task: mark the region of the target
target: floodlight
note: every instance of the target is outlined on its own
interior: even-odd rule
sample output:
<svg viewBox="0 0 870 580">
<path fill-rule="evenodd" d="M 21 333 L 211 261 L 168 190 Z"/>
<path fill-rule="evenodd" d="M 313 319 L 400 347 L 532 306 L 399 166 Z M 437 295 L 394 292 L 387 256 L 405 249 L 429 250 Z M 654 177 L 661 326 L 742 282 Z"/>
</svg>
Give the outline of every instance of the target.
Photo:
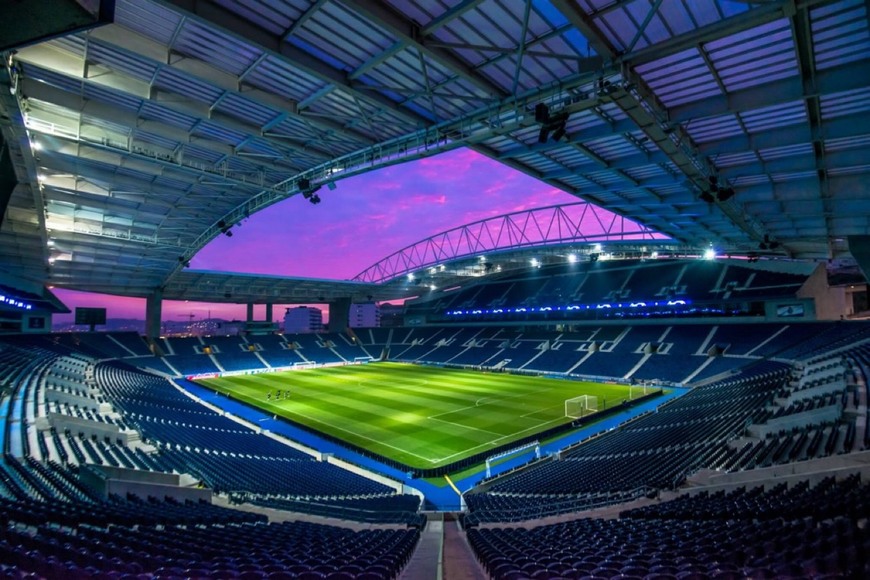
<svg viewBox="0 0 870 580">
<path fill-rule="evenodd" d="M 552 138 L 554 141 L 558 141 L 565 137 L 566 133 L 566 126 L 568 118 L 567 114 L 564 114 L 559 117 L 559 122 L 555 126 L 554 133 L 553 131 Z"/>
<path fill-rule="evenodd" d="M 707 203 L 713 203 L 715 200 L 714 196 L 708 191 L 704 191 L 703 190 L 699 196 L 699 199 Z"/>
<path fill-rule="evenodd" d="M 730 199 L 735 195 L 735 191 L 730 187 L 726 187 L 719 190 L 718 195 L 718 199 L 720 202 L 724 202 Z"/>
<path fill-rule="evenodd" d="M 534 267 L 540 267 L 540 263 L 538 259 L 536 258 L 532 258 L 530 261 L 531 266 Z"/>
<path fill-rule="evenodd" d="M 703 256 L 705 260 L 713 260 L 716 256 L 715 250 L 713 248 L 709 248 L 705 251 Z"/>
<path fill-rule="evenodd" d="M 569 253 L 571 254 L 568 254 L 567 259 L 569 263 L 576 263 L 578 260 L 577 255 L 573 253 Z"/>
</svg>

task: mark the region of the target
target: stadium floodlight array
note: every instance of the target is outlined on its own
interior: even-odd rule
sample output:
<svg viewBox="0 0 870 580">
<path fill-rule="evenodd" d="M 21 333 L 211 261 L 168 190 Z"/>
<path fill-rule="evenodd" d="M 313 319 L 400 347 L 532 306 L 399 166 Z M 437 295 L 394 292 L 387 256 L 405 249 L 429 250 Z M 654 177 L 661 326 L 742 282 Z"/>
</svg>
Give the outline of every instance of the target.
<svg viewBox="0 0 870 580">
<path fill-rule="evenodd" d="M 598 411 L 598 400 L 597 396 L 589 395 L 581 395 L 576 397 L 565 400 L 565 416 L 573 419 L 577 419 Z"/>
</svg>

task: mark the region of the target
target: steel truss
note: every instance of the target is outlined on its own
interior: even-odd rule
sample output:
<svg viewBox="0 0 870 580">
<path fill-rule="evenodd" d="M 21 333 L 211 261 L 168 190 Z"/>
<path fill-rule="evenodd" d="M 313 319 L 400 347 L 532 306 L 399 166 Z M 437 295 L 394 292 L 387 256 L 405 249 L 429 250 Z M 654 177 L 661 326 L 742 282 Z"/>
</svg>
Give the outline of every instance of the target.
<svg viewBox="0 0 870 580">
<path fill-rule="evenodd" d="M 450 261 L 495 252 L 500 252 L 533 247 L 542 247 L 574 243 L 583 244 L 612 242 L 668 240 L 667 237 L 649 228 L 585 202 L 577 202 L 509 213 L 453 228 L 419 241 L 393 253 L 358 274 L 353 280 L 361 282 L 382 283 L 421 269 L 440 266 Z"/>
</svg>

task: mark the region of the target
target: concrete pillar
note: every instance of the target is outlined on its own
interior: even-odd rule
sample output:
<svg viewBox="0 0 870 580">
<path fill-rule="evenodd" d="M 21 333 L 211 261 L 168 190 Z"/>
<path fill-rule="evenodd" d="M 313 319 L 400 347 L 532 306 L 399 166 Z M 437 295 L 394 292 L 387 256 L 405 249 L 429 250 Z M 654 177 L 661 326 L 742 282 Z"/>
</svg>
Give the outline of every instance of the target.
<svg viewBox="0 0 870 580">
<path fill-rule="evenodd" d="M 266 302 L 265 321 L 271 323 L 273 320 L 273 304 L 271 303 L 267 303 Z"/>
<path fill-rule="evenodd" d="M 251 322 L 253 322 L 254 318 L 254 304 L 252 303 L 248 303 L 247 306 L 247 312 L 246 321 L 250 323 Z"/>
<path fill-rule="evenodd" d="M 349 327 L 349 312 L 351 304 L 351 299 L 350 297 L 336 299 L 328 303 L 329 309 L 329 317 L 328 330 L 331 332 L 343 332 Z"/>
<path fill-rule="evenodd" d="M 149 344 L 160 337 L 161 333 L 162 303 L 162 291 L 157 289 L 146 298 L 146 315 L 145 334 Z"/>
</svg>

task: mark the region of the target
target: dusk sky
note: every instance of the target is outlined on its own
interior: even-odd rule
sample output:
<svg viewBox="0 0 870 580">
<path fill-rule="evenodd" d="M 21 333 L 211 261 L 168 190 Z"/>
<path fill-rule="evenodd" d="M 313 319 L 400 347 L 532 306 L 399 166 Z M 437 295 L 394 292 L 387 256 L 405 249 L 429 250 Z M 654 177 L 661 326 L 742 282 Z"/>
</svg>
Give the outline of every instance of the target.
<svg viewBox="0 0 870 580">
<path fill-rule="evenodd" d="M 219 236 L 191 260 L 191 269 L 213 270 L 337 279 L 349 279 L 392 252 L 439 232 L 481 219 L 517 211 L 576 201 L 577 198 L 470 150 L 461 149 L 435 156 L 383 169 L 338 181 L 336 190 L 321 189 L 318 193 L 323 201 L 318 205 L 311 204 L 298 195 L 257 213 L 233 228 L 233 237 Z M 108 318 L 144 318 L 144 300 L 104 296 L 56 289 L 55 293 L 72 309 L 78 306 L 106 306 Z M 164 320 L 178 320 L 193 313 L 199 320 L 209 315 L 231 319 L 242 319 L 245 315 L 245 305 L 204 304 L 166 301 L 163 308 Z M 72 320 L 69 315 L 55 317 L 56 321 Z M 275 307 L 275 317 L 283 316 L 283 309 Z M 262 318 L 262 308 L 256 311 L 257 318 Z"/>
</svg>

